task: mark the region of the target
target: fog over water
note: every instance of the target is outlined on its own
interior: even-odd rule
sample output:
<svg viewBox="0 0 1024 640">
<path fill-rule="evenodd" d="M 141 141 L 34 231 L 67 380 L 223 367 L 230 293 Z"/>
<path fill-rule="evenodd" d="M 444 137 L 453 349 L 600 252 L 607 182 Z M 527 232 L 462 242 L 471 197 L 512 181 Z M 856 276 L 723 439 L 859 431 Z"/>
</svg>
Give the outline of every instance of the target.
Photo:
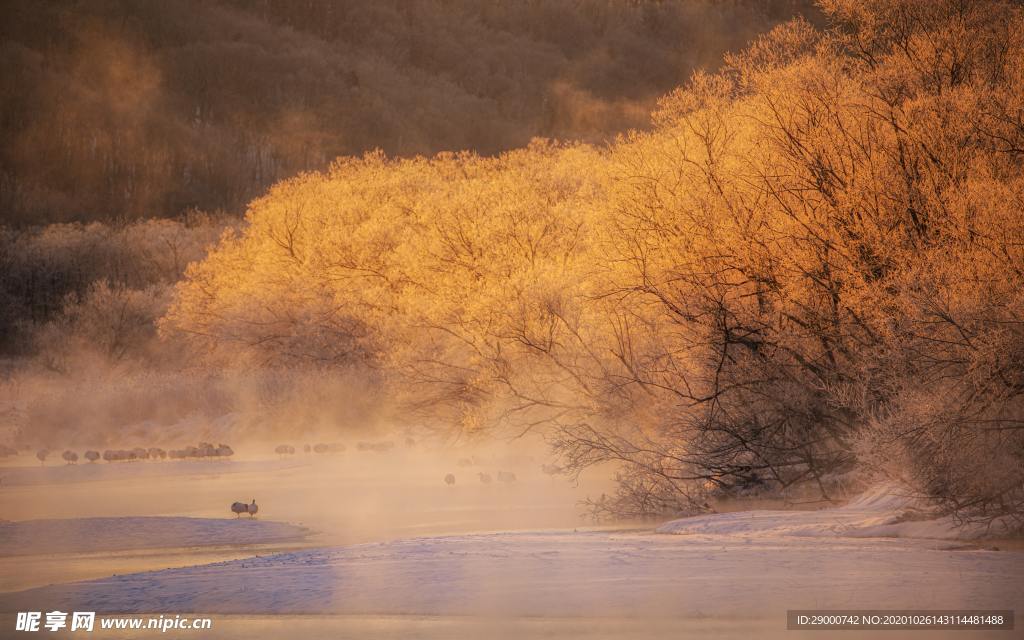
<svg viewBox="0 0 1024 640">
<path fill-rule="evenodd" d="M 239 447 L 238 460 L 63 465 L 45 468 L 35 464 L 0 470 L 0 513 L 10 520 L 179 516 L 194 518 L 234 518 L 229 509 L 232 502 L 256 499 L 260 508 L 258 520 L 292 523 L 307 528 L 309 534 L 287 542 L 207 546 L 169 550 L 181 544 L 140 541 L 116 531 L 113 547 L 157 546 L 125 552 L 81 551 L 87 545 L 63 538 L 55 544 L 41 538 L 38 543 L 48 556 L 23 557 L 33 549 L 19 548 L 19 555 L 0 558 L 5 578 L 0 585 L 2 591 L 38 586 L 58 579 L 87 578 L 145 569 L 195 564 L 302 546 L 348 544 L 410 537 L 488 531 L 594 527 L 581 501 L 611 487 L 609 479 L 597 469 L 574 483 L 562 475 L 550 476 L 542 471 L 544 449 L 534 441 L 448 449 L 420 443 L 408 448 L 399 443 L 395 450 L 385 453 L 358 451 L 353 441 L 342 454 L 320 454 L 300 452 L 291 456 L 275 456 L 270 442 Z M 501 483 L 495 479 L 499 470 L 516 473 L 516 483 Z M 66 545 L 70 555 L 51 556 L 55 546 Z M 244 516 L 236 525 L 244 535 L 249 518 Z M 457 479 L 451 487 L 443 481 L 450 472 Z M 482 484 L 479 473 L 490 474 L 492 483 Z"/>
</svg>

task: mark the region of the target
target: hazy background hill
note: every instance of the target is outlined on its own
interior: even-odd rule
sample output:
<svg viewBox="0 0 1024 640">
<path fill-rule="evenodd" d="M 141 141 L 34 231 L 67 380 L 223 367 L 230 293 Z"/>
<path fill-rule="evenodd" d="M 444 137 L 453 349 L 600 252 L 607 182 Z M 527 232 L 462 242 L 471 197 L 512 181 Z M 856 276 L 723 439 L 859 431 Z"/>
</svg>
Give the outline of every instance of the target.
<svg viewBox="0 0 1024 640">
<path fill-rule="evenodd" d="M 17 225 L 178 215 L 189 209 L 241 211 L 247 202 L 275 182 L 303 170 L 324 168 L 333 158 L 378 148 L 395 155 L 428 154 L 443 150 L 470 149 L 485 154 L 522 146 L 535 136 L 598 141 L 633 127 L 646 127 L 654 100 L 683 82 L 696 67 L 717 68 L 723 52 L 742 48 L 753 36 L 794 15 L 813 11 L 808 0 L 659 1 L 613 0 L 548 0 L 479 2 L 475 0 L 227 0 L 143 2 L 137 0 L 47 1 L 4 0 L 0 5 L 0 53 L 5 61 L 0 91 L 0 224 Z"/>
</svg>

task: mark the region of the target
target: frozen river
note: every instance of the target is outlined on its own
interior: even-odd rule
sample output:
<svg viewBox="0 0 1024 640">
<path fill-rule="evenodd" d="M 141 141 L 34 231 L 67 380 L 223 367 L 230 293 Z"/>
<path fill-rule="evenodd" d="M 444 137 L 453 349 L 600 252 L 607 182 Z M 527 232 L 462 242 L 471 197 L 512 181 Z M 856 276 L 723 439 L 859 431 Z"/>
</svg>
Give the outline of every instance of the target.
<svg viewBox="0 0 1024 640">
<path fill-rule="evenodd" d="M 28 470 L 0 496 L 6 514 L 22 510 L 26 517 L 0 528 L 0 564 L 5 580 L 0 606 L 5 612 L 50 609 L 145 614 L 204 614 L 214 616 L 215 628 L 196 637 L 279 637 L 300 633 L 302 637 L 767 637 L 784 634 L 786 609 L 1024 609 L 1024 552 L 920 537 L 873 537 L 888 532 L 889 503 L 873 501 L 840 510 L 728 513 L 681 521 L 656 534 L 652 528 L 585 529 L 575 502 L 596 486 L 576 486 L 519 468 L 521 481 L 509 487 L 467 482 L 449 488 L 439 481 L 444 467 L 409 458 L 397 466 L 349 459 L 223 465 L 217 468 L 186 465 L 109 465 L 99 470 Z M 222 513 L 233 498 L 249 498 L 251 493 L 261 500 L 261 521 L 234 520 Z M 60 514 L 67 520 L 43 525 L 30 519 L 58 516 L 46 508 L 59 494 L 79 496 Z M 101 525 L 102 536 L 46 534 L 76 526 L 81 533 Z"/>
</svg>

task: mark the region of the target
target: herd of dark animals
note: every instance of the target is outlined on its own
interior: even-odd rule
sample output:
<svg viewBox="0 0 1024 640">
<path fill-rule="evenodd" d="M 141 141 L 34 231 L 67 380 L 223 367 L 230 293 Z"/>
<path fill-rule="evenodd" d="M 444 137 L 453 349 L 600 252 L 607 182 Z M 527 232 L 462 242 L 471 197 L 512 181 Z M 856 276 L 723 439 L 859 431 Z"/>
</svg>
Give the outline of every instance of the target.
<svg viewBox="0 0 1024 640">
<path fill-rule="evenodd" d="M 92 464 L 101 458 L 107 462 L 118 462 L 167 459 L 178 460 L 216 458 L 229 458 L 235 453 L 229 445 L 200 442 L 198 446 L 190 446 L 180 449 L 165 450 L 158 447 L 146 448 L 138 447 L 130 450 L 120 449 L 107 449 L 102 454 L 96 450 L 86 450 L 82 456 Z M 302 447 L 305 453 L 327 454 L 345 452 L 346 445 L 338 443 L 318 443 L 314 445 L 306 444 Z M 394 441 L 360 442 L 356 446 L 357 451 L 371 451 L 381 453 L 395 449 Z M 231 505 L 231 510 L 237 517 L 244 513 L 254 518 L 259 509 L 254 498 L 250 503 L 236 502 Z M 514 472 L 498 471 L 496 475 L 498 482 L 509 484 L 518 481 Z M 280 456 L 289 456 L 297 453 L 294 445 L 280 444 L 273 451 Z M 77 464 L 80 455 L 70 450 L 65 450 L 60 457 L 68 464 Z M 546 475 L 557 475 L 564 472 L 558 465 L 543 464 L 541 468 Z M 459 459 L 457 463 L 459 467 L 479 466 L 479 460 L 473 457 Z M 19 451 L 6 445 L 0 445 L 0 458 L 17 455 Z M 491 484 L 494 479 L 488 472 L 478 472 L 477 477 L 482 484 Z M 44 465 L 51 451 L 41 448 L 35 455 Z M 456 485 L 456 475 L 448 472 L 443 480 L 447 486 Z M 416 443 L 411 437 L 405 440 L 406 447 L 414 447 Z"/>
<path fill-rule="evenodd" d="M 305 444 L 302 449 L 306 453 L 339 453 L 346 450 L 345 444 L 337 443 L 319 443 L 315 445 Z M 360 441 L 356 445 L 357 451 L 371 451 L 381 453 L 389 451 L 395 448 L 395 443 L 389 440 L 373 442 Z M 296 454 L 297 448 L 289 443 L 276 446 L 274 452 L 283 457 Z M 498 471 L 496 477 L 498 482 L 509 484 L 518 481 L 515 473 L 507 471 Z M 541 468 L 546 475 L 557 475 L 564 471 L 556 465 L 543 464 Z M 460 458 L 456 464 L 461 467 L 479 466 L 479 459 L 473 458 Z M 491 484 L 495 478 L 488 473 L 478 471 L 477 476 L 481 484 Z M 444 476 L 443 480 L 446 485 L 451 486 L 456 485 L 456 477 L 453 473 L 449 473 Z M 413 447 L 417 444 L 413 438 L 406 438 L 405 443 L 406 447 Z"/>
<path fill-rule="evenodd" d="M 140 446 L 133 449 L 107 449 L 101 453 L 96 450 L 88 450 L 83 453 L 82 457 L 90 463 L 95 463 L 101 458 L 107 462 L 123 462 L 145 460 L 163 460 L 169 458 L 173 460 L 199 459 L 210 458 L 229 458 L 235 454 L 230 445 L 222 444 L 215 445 L 201 441 L 198 446 L 190 446 L 180 449 L 172 449 L 168 451 L 158 447 L 145 448 Z M 60 456 L 67 464 L 77 464 L 79 457 L 77 452 L 70 450 L 65 450 Z M 0 458 L 4 458 L 18 455 L 18 450 L 6 445 L 0 445 Z M 52 452 L 44 447 L 36 452 L 36 458 L 44 465 Z"/>
<path fill-rule="evenodd" d="M 96 450 L 86 450 L 83 455 L 84 459 L 93 464 L 102 458 L 105 462 L 125 462 L 145 460 L 176 460 L 229 458 L 235 454 L 230 445 L 201 442 L 196 446 L 188 446 L 184 448 L 167 450 L 158 447 L 126 449 L 107 449 L 101 453 Z M 339 443 L 303 444 L 303 452 L 320 454 L 339 453 L 346 451 L 346 445 Z M 388 440 L 371 442 L 361 441 L 356 444 L 357 451 L 387 452 L 395 448 L 395 442 Z M 282 444 L 275 447 L 274 452 L 282 457 L 296 454 L 296 447 L 289 444 Z M 510 483 L 517 481 L 515 473 L 505 471 L 497 471 L 497 482 Z M 67 464 L 77 464 L 80 456 L 75 451 L 66 450 L 60 455 Z M 0 444 L 0 458 L 18 455 L 18 449 Z M 458 459 L 458 467 L 467 467 L 478 466 L 479 461 L 475 457 Z M 556 475 L 562 473 L 562 469 L 555 465 L 544 464 L 541 468 L 546 475 Z M 36 452 L 37 459 L 44 464 L 52 452 L 44 448 Z M 488 473 L 478 471 L 477 476 L 481 483 L 490 484 L 494 478 Z M 443 478 L 446 485 L 453 486 L 457 479 L 454 474 L 450 473 Z M 413 447 L 417 444 L 413 438 L 406 438 L 405 443 L 406 447 Z"/>
<path fill-rule="evenodd" d="M 314 453 L 320 454 L 331 453 L 339 453 L 346 450 L 346 445 L 338 443 L 319 443 L 314 445 L 306 444 L 302 448 L 305 454 Z M 392 450 L 395 446 L 394 441 L 365 442 L 360 440 L 355 447 L 359 451 L 371 451 L 380 453 Z M 257 513 L 258 509 L 254 498 L 251 503 L 234 502 L 230 508 L 237 517 L 246 512 L 252 517 Z M 282 444 L 275 447 L 274 452 L 282 457 L 295 455 L 297 450 L 295 446 L 288 444 Z M 496 476 L 498 482 L 509 484 L 518 481 L 515 473 L 507 471 L 497 471 Z M 547 475 L 554 476 L 565 472 L 559 465 L 543 464 L 540 469 Z M 480 461 L 475 457 L 469 458 L 460 458 L 457 463 L 459 467 L 472 467 L 480 465 Z M 494 479 L 488 472 L 478 472 L 477 477 L 482 484 L 491 484 Z M 444 483 L 449 486 L 454 486 L 456 482 L 456 475 L 448 472 L 443 479 Z M 406 438 L 405 443 L 407 447 L 414 447 L 416 443 L 413 438 Z"/>
</svg>

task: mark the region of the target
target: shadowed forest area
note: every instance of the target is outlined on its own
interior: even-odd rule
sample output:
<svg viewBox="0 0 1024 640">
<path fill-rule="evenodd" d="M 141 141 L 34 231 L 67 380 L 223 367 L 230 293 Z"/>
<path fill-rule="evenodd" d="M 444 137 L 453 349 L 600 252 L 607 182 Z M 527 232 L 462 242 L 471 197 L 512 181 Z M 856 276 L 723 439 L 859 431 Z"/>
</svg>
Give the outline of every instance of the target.
<svg viewBox="0 0 1024 640">
<path fill-rule="evenodd" d="M 131 104 L 120 118 L 150 117 L 167 131 L 144 146 L 153 164 L 113 151 L 117 139 L 73 134 L 32 162 L 4 157 L 4 209 L 13 221 L 53 210 L 74 219 L 178 214 L 186 208 L 229 209 L 276 182 L 248 205 L 244 219 L 194 212 L 174 219 L 7 229 L 0 254 L 8 369 L 5 382 L 13 438 L 47 444 L 84 429 L 173 425 L 201 416 L 250 415 L 246 429 L 270 431 L 283 415 L 293 429 L 414 423 L 450 439 L 543 433 L 562 467 L 574 473 L 605 462 L 620 465 L 617 493 L 592 500 L 595 515 L 630 517 L 701 512 L 714 495 L 808 495 L 830 501 L 880 478 L 897 481 L 964 521 L 1024 526 L 1024 94 L 1024 16 L 1016 2 L 822 0 L 813 11 L 799 3 L 574 3 L 502 4 L 440 3 L 456 19 L 440 19 L 433 3 L 359 5 L 308 3 L 308 13 L 275 2 L 148 5 L 122 28 L 159 69 L 161 47 L 179 47 L 177 61 L 214 48 L 206 105 L 141 116 Z M 294 55 L 303 73 L 257 100 L 282 110 L 256 115 L 220 96 L 254 68 L 246 48 L 271 31 L 281 42 L 266 64 Z M 37 32 L 7 21 L 3 46 L 28 60 L 65 60 L 67 39 L 19 43 Z M 212 43 L 176 40 L 174 21 L 208 15 Z M 293 101 L 322 77 L 350 101 Z M 6 128 L 31 111 L 30 93 L 4 107 Z M 148 72 L 132 67 L 108 76 L 142 92 Z M 54 107 L 38 123 L 50 129 L 86 113 Z M 92 11 L 99 31 L 107 4 L 53 5 L 50 11 Z M 362 29 L 354 16 L 363 10 L 394 13 Z M 92 179 L 130 195 L 117 208 Z M 170 110 L 168 73 L 151 89 Z M 418 48 L 410 30 L 451 45 Z M 323 132 L 332 108 L 343 111 L 340 128 Z M 59 204 L 69 194 L 85 197 L 80 209 Z M 216 28 L 216 19 L 229 15 L 235 32 Z M 114 48 L 119 40 L 74 41 Z M 51 75 L 68 66 L 38 63 Z"/>
<path fill-rule="evenodd" d="M 535 136 L 596 142 L 634 127 L 646 127 L 655 99 L 683 82 L 696 68 L 719 66 L 723 54 L 810 5 L 808 0 L 637 2 L 630 0 L 553 0 L 534 2 L 479 2 L 472 0 L 291 1 L 287 0 L 47 1 L 4 0 L 0 5 L 0 40 L 7 69 L 1 80 L 0 136 L 7 142 L 0 151 L 0 220 L 12 224 L 175 217 L 189 209 L 238 211 L 273 183 L 305 170 L 324 170 L 335 157 L 378 149 L 401 156 L 467 149 L 486 155 L 525 145 Z"/>
</svg>

